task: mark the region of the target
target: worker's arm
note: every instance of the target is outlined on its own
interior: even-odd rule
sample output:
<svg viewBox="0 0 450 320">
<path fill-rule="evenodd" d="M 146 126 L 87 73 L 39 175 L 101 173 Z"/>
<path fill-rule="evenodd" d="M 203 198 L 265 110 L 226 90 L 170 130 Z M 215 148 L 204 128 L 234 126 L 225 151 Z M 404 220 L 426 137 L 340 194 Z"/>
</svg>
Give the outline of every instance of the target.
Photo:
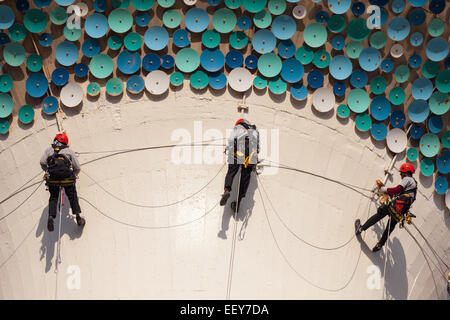
<svg viewBox="0 0 450 320">
<path fill-rule="evenodd" d="M 68 149 L 67 152 L 69 153 L 71 160 L 73 171 L 75 175 L 78 175 L 81 170 L 80 164 L 74 152 L 70 149 Z"/>
<path fill-rule="evenodd" d="M 390 188 L 384 187 L 384 186 L 380 188 L 380 190 L 382 193 L 386 193 L 391 197 L 392 197 L 402 192 L 403 191 L 403 187 L 400 185 L 397 186 L 392 188 Z"/>
<path fill-rule="evenodd" d="M 47 148 L 49 149 L 46 149 L 40 160 L 40 165 L 43 171 L 47 171 L 48 167 L 47 164 L 47 160 L 50 155 L 51 157 L 51 155 L 50 151 L 54 150 L 51 148 Z"/>
</svg>

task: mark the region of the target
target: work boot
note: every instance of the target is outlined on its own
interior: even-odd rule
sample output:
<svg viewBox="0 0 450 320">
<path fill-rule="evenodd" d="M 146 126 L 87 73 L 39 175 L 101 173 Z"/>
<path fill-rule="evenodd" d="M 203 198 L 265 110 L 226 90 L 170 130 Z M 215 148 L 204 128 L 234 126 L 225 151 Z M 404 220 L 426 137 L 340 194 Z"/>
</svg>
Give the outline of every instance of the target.
<svg viewBox="0 0 450 320">
<path fill-rule="evenodd" d="M 50 216 L 49 215 L 48 222 L 48 226 L 47 224 L 48 230 L 49 231 L 51 232 L 54 231 L 54 218 Z"/>
<path fill-rule="evenodd" d="M 236 201 L 233 201 L 231 204 L 231 208 L 233 212 L 234 215 L 234 213 L 239 211 L 240 203 L 239 204 L 236 211 Z"/>
<path fill-rule="evenodd" d="M 355 222 L 355 233 L 357 236 L 361 234 L 363 230 L 362 228 L 360 219 L 356 219 Z"/>
<path fill-rule="evenodd" d="M 227 201 L 230 196 L 230 192 L 229 190 L 225 190 L 224 194 L 223 194 L 221 199 L 220 202 L 220 206 L 224 206 L 225 205 Z"/>
<path fill-rule="evenodd" d="M 371 250 L 374 252 L 376 252 L 382 249 L 382 245 L 379 243 L 375 244 L 377 245 Z"/>
<path fill-rule="evenodd" d="M 78 214 L 76 215 L 76 219 L 78 226 L 84 226 L 85 224 L 85 219 L 83 218 Z"/>
</svg>

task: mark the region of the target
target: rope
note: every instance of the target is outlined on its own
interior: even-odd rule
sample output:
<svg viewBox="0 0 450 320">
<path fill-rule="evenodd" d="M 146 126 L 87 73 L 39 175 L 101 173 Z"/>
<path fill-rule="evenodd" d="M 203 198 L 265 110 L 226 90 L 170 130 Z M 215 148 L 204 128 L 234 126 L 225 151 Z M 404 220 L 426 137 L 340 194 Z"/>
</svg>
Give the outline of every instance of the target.
<svg viewBox="0 0 450 320">
<path fill-rule="evenodd" d="M 44 181 L 41 181 L 39 184 L 27 198 L 23 201 L 15 208 L 11 211 L 5 215 L 1 217 L 0 216 L 0 221 L 1 221 L 6 218 L 13 213 L 29 200 L 37 191 L 41 185 L 42 185 Z"/>
<path fill-rule="evenodd" d="M 29 186 L 25 187 L 25 186 L 41 174 L 41 172 L 40 172 L 34 176 L 26 182 L 20 187 L 15 191 L 8 196 L 2 200 L 0 201 L 0 205 L 7 201 L 8 200 L 12 198 L 19 193 L 20 193 L 32 186 L 40 182 L 37 182 Z"/>
</svg>

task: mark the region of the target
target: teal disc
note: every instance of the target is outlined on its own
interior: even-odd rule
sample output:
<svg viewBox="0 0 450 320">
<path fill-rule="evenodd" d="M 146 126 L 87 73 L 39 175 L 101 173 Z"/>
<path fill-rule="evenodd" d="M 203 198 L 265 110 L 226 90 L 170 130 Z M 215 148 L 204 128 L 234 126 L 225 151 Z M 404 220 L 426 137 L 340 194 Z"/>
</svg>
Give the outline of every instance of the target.
<svg viewBox="0 0 450 320">
<path fill-rule="evenodd" d="M 228 33 L 232 31 L 235 27 L 237 23 L 237 18 L 234 12 L 231 10 L 227 8 L 224 8 L 217 10 L 214 14 L 212 18 L 212 22 L 214 29 L 218 31 L 220 33 Z"/>
<path fill-rule="evenodd" d="M 9 37 L 10 35 L 11 40 L 15 42 L 19 42 L 23 40 L 26 36 L 26 30 L 24 26 L 22 24 L 16 23 L 8 29 Z"/>
<path fill-rule="evenodd" d="M 112 50 L 119 50 L 122 46 L 122 39 L 119 37 L 114 35 L 108 38 L 108 47 Z"/>
<path fill-rule="evenodd" d="M 27 124 L 31 123 L 34 119 L 35 112 L 34 111 L 33 107 L 29 105 L 24 105 L 19 109 L 18 116 L 19 119 L 22 123 Z"/>
<path fill-rule="evenodd" d="M 12 77 L 8 74 L 3 74 L 1 75 L 0 76 L 0 92 L 3 93 L 8 93 L 13 87 L 13 81 Z"/>
<path fill-rule="evenodd" d="M 143 42 L 142 37 L 141 35 L 135 32 L 131 32 L 127 34 L 124 39 L 124 47 L 130 51 L 136 51 L 140 49 L 142 45 Z"/>
<path fill-rule="evenodd" d="M 254 79 L 253 84 L 257 89 L 262 89 L 266 88 L 268 84 L 268 80 L 260 76 L 256 76 Z"/>
<path fill-rule="evenodd" d="M 327 24 L 327 28 L 332 32 L 335 33 L 339 33 L 343 31 L 346 25 L 346 22 L 343 16 L 339 15 L 335 14 L 337 15 L 332 15 L 328 20 Z"/>
<path fill-rule="evenodd" d="M 249 40 L 247 36 L 244 32 L 240 31 L 236 31 L 232 33 L 231 34 L 229 40 L 231 47 L 238 50 L 245 48 L 247 45 Z"/>
<path fill-rule="evenodd" d="M 363 114 L 359 114 L 356 116 L 355 123 L 358 130 L 362 132 L 366 132 L 369 131 L 372 125 L 372 121 L 370 116 L 368 114 L 364 113 Z"/>
<path fill-rule="evenodd" d="M 117 8 L 112 11 L 111 12 L 108 17 L 108 23 L 111 29 L 112 30 L 117 33 L 124 33 L 130 30 L 133 24 L 133 17 L 129 11 L 125 9 L 121 8 Z"/>
<path fill-rule="evenodd" d="M 440 146 L 440 141 L 437 135 L 431 133 L 427 133 L 421 137 L 420 142 L 419 144 L 421 153 L 426 157 L 430 158 L 435 156 L 439 152 Z"/>
<path fill-rule="evenodd" d="M 21 44 L 12 42 L 5 44 L 3 51 L 3 57 L 7 64 L 14 67 L 20 66 L 25 60 L 26 53 L 24 48 Z"/>
<path fill-rule="evenodd" d="M 182 73 L 178 72 L 174 72 L 170 77 L 170 83 L 174 86 L 179 86 L 183 83 L 184 79 L 184 77 Z"/>
<path fill-rule="evenodd" d="M 398 83 L 402 83 L 406 82 L 409 78 L 410 74 L 410 72 L 409 68 L 405 65 L 399 65 L 395 71 L 395 79 Z"/>
<path fill-rule="evenodd" d="M 0 119 L 0 134 L 4 135 L 4 134 L 8 133 L 10 125 L 8 121 L 5 119 Z"/>
<path fill-rule="evenodd" d="M 173 29 L 179 27 L 179 26 L 181 22 L 181 17 L 180 13 L 176 10 L 174 9 L 173 9 L 166 11 L 163 15 L 163 24 L 168 28 Z"/>
<path fill-rule="evenodd" d="M 314 54 L 313 63 L 314 65 L 319 68 L 325 68 L 329 66 L 330 62 L 330 55 L 327 51 L 323 50 L 319 50 Z"/>
<path fill-rule="evenodd" d="M 278 55 L 277 55 L 273 53 L 266 53 L 262 55 L 261 55 L 258 61 L 258 69 L 260 73 L 264 76 L 268 78 L 271 78 L 277 76 L 281 71 L 282 66 L 282 62 Z"/>
<path fill-rule="evenodd" d="M 62 7 L 56 6 L 50 12 L 50 19 L 53 24 L 57 25 L 61 25 L 67 22 L 68 16 L 66 9 Z"/>
<path fill-rule="evenodd" d="M 364 48 L 362 43 L 359 41 L 350 41 L 347 45 L 345 49 L 346 53 L 350 59 L 358 59 L 360 55 Z"/>
<path fill-rule="evenodd" d="M 287 84 L 286 82 L 282 80 L 280 76 L 277 76 L 269 80 L 269 90 L 274 94 L 279 95 L 285 93 L 287 88 Z"/>
<path fill-rule="evenodd" d="M 267 28 L 271 25 L 272 21 L 272 17 L 270 13 L 269 12 L 265 10 L 261 10 L 261 11 L 253 15 L 253 21 L 256 27 L 263 29 Z"/>
<path fill-rule="evenodd" d="M 445 30 L 445 26 L 443 21 L 437 18 L 432 20 L 428 23 L 428 33 L 433 37 L 438 37 L 442 35 Z"/>
<path fill-rule="evenodd" d="M 244 0 L 225 0 L 225 4 L 228 8 L 232 9 L 236 9 L 240 7 L 242 5 L 243 1 Z"/>
<path fill-rule="evenodd" d="M 269 11 L 274 15 L 280 15 L 284 13 L 287 7 L 286 1 L 284 0 L 269 0 L 268 7 Z"/>
<path fill-rule="evenodd" d="M 173 6 L 175 4 L 176 0 L 158 0 L 158 5 L 164 8 L 169 8 Z"/>
<path fill-rule="evenodd" d="M 371 91 L 376 95 L 379 95 L 385 92 L 387 84 L 385 78 L 381 76 L 377 76 L 372 79 L 370 86 Z"/>
<path fill-rule="evenodd" d="M 30 72 L 37 72 L 41 70 L 43 65 L 43 61 L 41 57 L 37 54 L 32 54 L 28 56 L 26 64 L 27 67 Z"/>
<path fill-rule="evenodd" d="M 203 43 L 205 47 L 212 49 L 212 48 L 216 48 L 220 43 L 221 39 L 220 35 L 217 31 L 213 30 L 206 30 L 202 35 L 202 43 Z"/>
<path fill-rule="evenodd" d="M 91 82 L 87 87 L 87 94 L 90 96 L 96 96 L 100 94 L 100 85 L 96 82 Z"/>
<path fill-rule="evenodd" d="M 107 82 L 106 87 L 106 91 L 109 95 L 113 96 L 117 96 L 123 93 L 123 83 L 121 79 L 117 78 L 112 78 Z"/>
<path fill-rule="evenodd" d="M 407 150 L 407 156 L 408 160 L 413 162 L 416 161 L 419 155 L 419 153 L 417 149 L 413 147 L 412 147 Z"/>
<path fill-rule="evenodd" d="M 309 46 L 313 48 L 317 48 L 321 46 L 326 43 L 327 37 L 327 32 L 325 26 L 320 23 L 312 23 L 307 25 L 303 32 L 304 42 Z"/>
<path fill-rule="evenodd" d="M 429 158 L 425 158 L 421 161 L 420 166 L 421 173 L 425 176 L 432 176 L 435 168 L 433 160 Z"/>
<path fill-rule="evenodd" d="M 450 147 L 450 130 L 449 130 L 445 132 L 441 138 L 441 140 L 443 147 L 449 149 Z"/>
<path fill-rule="evenodd" d="M 190 78 L 190 82 L 191 86 L 195 89 L 205 89 L 209 82 L 209 80 L 208 76 L 205 72 L 201 71 L 197 71 L 191 75 Z"/>
<path fill-rule="evenodd" d="M 65 39 L 69 41 L 76 41 L 80 38 L 82 33 L 82 29 L 70 29 L 66 26 L 65 25 L 63 32 Z"/>
<path fill-rule="evenodd" d="M 376 48 L 376 49 L 380 49 L 384 47 L 386 43 L 387 39 L 385 32 L 377 31 L 370 37 L 370 46 Z"/>
<path fill-rule="evenodd" d="M 111 1 L 113 8 L 121 8 L 126 9 L 128 8 L 130 4 L 130 0 L 113 0 Z"/>
<path fill-rule="evenodd" d="M 10 95 L 5 93 L 0 93 L 0 118 L 5 118 L 9 116 L 10 116 L 13 110 L 13 101 Z"/>
<path fill-rule="evenodd" d="M 428 102 L 429 102 L 429 106 L 432 113 L 436 115 L 443 115 L 448 112 L 448 111 L 450 107 L 450 96 L 448 93 L 444 93 L 437 91 L 435 91 L 430 98 Z"/>
<path fill-rule="evenodd" d="M 26 29 L 32 33 L 41 33 L 46 28 L 47 24 L 47 18 L 44 12 L 38 9 L 30 9 L 26 11 L 26 12 L 23 19 L 24 23 Z"/>
<path fill-rule="evenodd" d="M 306 46 L 301 46 L 303 47 L 298 48 L 295 55 L 296 59 L 300 61 L 303 65 L 307 65 L 307 64 L 311 63 L 314 57 L 314 53 L 312 49 L 310 47 Z"/>
<path fill-rule="evenodd" d="M 438 74 L 435 80 L 435 83 L 436 87 L 440 92 L 445 93 L 449 93 L 450 91 L 450 69 L 445 69 Z"/>
<path fill-rule="evenodd" d="M 370 99 L 369 96 L 366 91 L 362 89 L 357 88 L 351 90 L 348 95 L 347 102 L 348 105 L 351 110 L 356 113 L 361 113 L 365 112 L 368 108 L 370 103 Z"/>
<path fill-rule="evenodd" d="M 367 38 L 370 34 L 371 30 L 367 27 L 367 23 L 366 19 L 362 18 L 356 18 L 349 21 L 347 28 L 347 33 L 348 37 L 352 40 L 359 41 L 361 41 Z"/>
<path fill-rule="evenodd" d="M 423 65 L 421 70 L 422 74 L 425 78 L 431 79 L 435 77 L 438 73 L 439 71 L 439 67 L 438 63 L 430 60 L 427 60 Z"/>
<path fill-rule="evenodd" d="M 155 2 L 155 0 L 131 0 L 131 3 L 134 8 L 139 11 L 147 11 L 151 9 Z M 165 1 L 160 1 L 163 2 L 167 2 Z M 160 2 L 159 0 L 158 3 Z"/>
<path fill-rule="evenodd" d="M 200 58 L 198 54 L 194 49 L 190 48 L 184 48 L 179 51 L 178 52 L 175 57 L 175 63 L 178 69 L 183 72 L 188 73 L 192 72 L 196 70 L 200 64 Z"/>
<path fill-rule="evenodd" d="M 392 88 L 389 94 L 389 101 L 394 105 L 401 105 L 404 101 L 406 97 L 406 95 L 404 89 L 401 87 L 395 87 L 393 88 Z"/>
<path fill-rule="evenodd" d="M 342 104 L 337 107 L 337 114 L 340 118 L 344 118 L 344 119 L 349 117 L 350 113 L 350 111 L 349 107 L 345 104 Z"/>
<path fill-rule="evenodd" d="M 261 11 L 262 10 L 266 7 L 267 0 L 243 0 L 243 5 L 246 10 L 252 13 L 256 13 Z"/>
<path fill-rule="evenodd" d="M 92 58 L 89 65 L 89 69 L 92 75 L 98 79 L 102 79 L 106 78 L 112 74 L 114 67 L 114 63 L 112 59 L 112 58 L 107 55 L 103 54 L 98 54 Z"/>
</svg>

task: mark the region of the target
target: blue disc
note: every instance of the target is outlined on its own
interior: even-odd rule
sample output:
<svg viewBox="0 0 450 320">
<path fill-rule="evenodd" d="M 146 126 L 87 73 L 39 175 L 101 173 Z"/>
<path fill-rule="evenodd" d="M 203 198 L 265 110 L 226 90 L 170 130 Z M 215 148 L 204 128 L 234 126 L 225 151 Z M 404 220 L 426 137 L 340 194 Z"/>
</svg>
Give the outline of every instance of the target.
<svg viewBox="0 0 450 320">
<path fill-rule="evenodd" d="M 141 27 L 144 27 L 148 25 L 150 21 L 150 17 L 148 13 L 144 12 L 140 12 L 136 14 L 136 24 Z"/>
<path fill-rule="evenodd" d="M 368 47 L 364 49 L 363 49 L 359 57 L 359 64 L 363 70 L 371 72 L 372 71 L 376 70 L 380 66 L 381 62 L 381 54 L 379 50 L 372 47 Z"/>
<path fill-rule="evenodd" d="M 94 3 L 94 10 L 98 12 L 102 12 L 106 11 L 107 7 L 107 1 L 105 0 L 95 0 Z"/>
<path fill-rule="evenodd" d="M 185 25 L 188 30 L 192 32 L 196 32 L 197 33 L 202 32 L 208 27 L 209 23 L 210 22 L 208 13 L 204 10 L 200 8 L 192 8 L 187 11 L 185 15 Z"/>
<path fill-rule="evenodd" d="M 447 174 L 450 173 L 450 150 L 446 149 L 448 150 L 444 150 L 441 155 L 437 157 L 436 162 L 438 171 L 443 174 Z"/>
<path fill-rule="evenodd" d="M 437 15 L 444 11 L 446 4 L 445 5 L 445 0 L 431 0 L 429 3 L 429 9 L 433 14 Z"/>
<path fill-rule="evenodd" d="M 145 32 L 144 39 L 145 45 L 150 49 L 155 51 L 159 51 L 165 48 L 167 45 L 169 39 L 169 35 L 166 29 L 162 27 L 158 26 L 152 26 Z"/>
<path fill-rule="evenodd" d="M 13 10 L 8 6 L 2 5 L 0 5 L 0 29 L 4 29 L 4 30 L 8 29 L 14 24 L 15 18 Z"/>
<path fill-rule="evenodd" d="M 175 31 L 173 35 L 173 41 L 176 47 L 182 48 L 186 47 L 190 44 L 189 33 L 187 30 L 183 29 L 179 29 Z"/>
<path fill-rule="evenodd" d="M 395 41 L 400 41 L 406 38 L 408 35 L 410 31 L 410 25 L 407 19 L 403 17 L 393 17 L 395 18 L 391 19 L 387 27 L 387 33 L 390 39 L 391 39 Z"/>
<path fill-rule="evenodd" d="M 429 79 L 425 78 L 417 78 L 413 83 L 411 89 L 411 93 L 413 97 L 417 100 L 417 99 L 428 100 L 431 96 L 433 92 L 433 84 Z"/>
<path fill-rule="evenodd" d="M 352 12 L 355 16 L 359 16 L 365 13 L 365 7 L 364 3 L 360 2 L 355 2 L 354 4 L 353 2 L 352 9 L 351 7 Z"/>
<path fill-rule="evenodd" d="M 44 98 L 42 102 L 43 110 L 44 114 L 51 115 L 55 114 L 57 112 L 59 105 L 59 103 L 56 97 L 50 96 L 48 96 Z"/>
<path fill-rule="evenodd" d="M 420 139 L 423 133 L 423 131 L 422 127 L 418 124 L 414 124 L 411 128 L 410 132 L 410 136 L 414 139 Z"/>
<path fill-rule="evenodd" d="M 144 69 L 145 70 L 149 72 L 156 70 L 158 70 L 161 64 L 161 60 L 159 56 L 153 53 L 149 53 L 145 55 L 142 61 L 142 65 Z"/>
<path fill-rule="evenodd" d="M 428 104 L 427 101 L 423 100 L 415 100 L 409 105 L 408 112 L 408 116 L 411 121 L 415 123 L 420 123 L 426 120 L 430 112 L 430 109 Z"/>
<path fill-rule="evenodd" d="M 447 179 L 443 176 L 440 176 L 436 178 L 435 183 L 435 187 L 436 193 L 440 195 L 444 195 L 447 191 L 448 187 L 448 183 Z"/>
<path fill-rule="evenodd" d="M 84 27 L 86 34 L 93 38 L 97 39 L 102 37 L 105 36 L 108 31 L 109 27 L 107 18 L 103 15 L 99 13 L 94 13 L 87 17 L 85 21 Z"/>
<path fill-rule="evenodd" d="M 281 76 L 284 81 L 291 83 L 295 83 L 301 80 L 303 76 L 304 72 L 304 68 L 300 61 L 294 58 L 293 58 L 286 60 L 282 63 Z"/>
<path fill-rule="evenodd" d="M 428 128 L 431 133 L 437 134 L 442 130 L 443 126 L 443 122 L 441 116 L 436 115 L 432 115 L 428 120 Z"/>
<path fill-rule="evenodd" d="M 323 11 L 318 11 L 315 16 L 315 18 L 316 22 L 324 24 L 327 23 L 327 22 L 329 18 L 329 14 L 327 12 L 322 10 Z"/>
<path fill-rule="evenodd" d="M 332 43 L 332 45 L 333 49 L 338 50 L 342 50 L 345 46 L 345 39 L 341 35 L 337 35 L 333 38 Z"/>
<path fill-rule="evenodd" d="M 215 49 L 210 49 L 206 48 L 208 49 L 203 50 L 200 57 L 200 61 L 201 65 L 206 71 L 210 72 L 214 72 L 218 71 L 222 69 L 225 63 L 225 57 L 221 51 L 221 50 L 217 48 Z"/>
<path fill-rule="evenodd" d="M 226 86 L 227 82 L 227 79 L 224 73 L 220 72 L 214 72 L 216 73 L 211 73 L 209 77 L 209 85 L 214 89 L 218 90 L 222 89 Z"/>
<path fill-rule="evenodd" d="M 412 5 L 410 6 L 417 7 L 421 7 L 425 5 L 428 1 L 429 0 L 408 0 L 408 2 Z"/>
<path fill-rule="evenodd" d="M 68 6 L 74 3 L 76 1 L 74 0 L 55 0 L 56 4 L 60 5 L 61 6 Z"/>
<path fill-rule="evenodd" d="M 247 16 L 242 16 L 238 19 L 237 24 L 239 29 L 244 30 L 248 30 L 252 25 L 252 20 Z"/>
<path fill-rule="evenodd" d="M 276 38 L 280 39 L 281 40 L 286 40 L 290 38 L 295 34 L 297 27 L 297 26 L 293 18 L 287 15 L 280 15 L 275 18 L 272 23 L 272 31 Z"/>
<path fill-rule="evenodd" d="M 261 54 L 268 53 L 273 51 L 276 45 L 276 40 L 277 42 L 275 35 L 270 31 L 266 29 L 262 29 L 257 31 L 256 31 L 252 38 L 252 45 L 256 52 L 261 53 Z"/>
<path fill-rule="evenodd" d="M 33 0 L 33 1 L 36 6 L 36 7 L 40 8 L 44 8 L 50 5 L 51 1 L 52 0 Z"/>
<path fill-rule="evenodd" d="M 55 54 L 56 59 L 61 65 L 66 66 L 70 66 L 74 64 L 77 60 L 78 58 L 78 49 L 76 45 L 72 42 L 68 41 L 63 41 L 65 42 L 62 42 L 56 47 Z"/>
<path fill-rule="evenodd" d="M 248 69 L 252 70 L 257 68 L 258 59 L 257 57 L 253 55 L 250 55 L 246 57 L 245 61 L 245 65 Z"/>
<path fill-rule="evenodd" d="M 386 125 L 382 122 L 373 122 L 372 125 L 371 130 L 371 134 L 374 139 L 378 141 L 380 141 L 385 140 L 388 131 Z"/>
<path fill-rule="evenodd" d="M 143 91 L 145 87 L 145 82 L 143 78 L 141 76 L 137 75 L 133 75 L 127 80 L 126 87 L 128 91 L 134 94 L 137 94 Z"/>
<path fill-rule="evenodd" d="M 317 69 L 310 71 L 307 77 L 307 81 L 310 87 L 314 88 L 318 88 L 323 86 L 324 81 L 324 77 L 322 73 L 318 70 Z"/>
<path fill-rule="evenodd" d="M 405 3 L 404 0 L 394 0 L 391 6 L 393 12 L 397 14 L 398 14 L 404 11 L 405 7 Z"/>
<path fill-rule="evenodd" d="M 383 96 L 377 96 L 371 101 L 370 108 L 370 113 L 372 117 L 376 120 L 381 121 L 383 121 L 388 118 L 391 112 L 391 104 L 388 99 Z"/>
<path fill-rule="evenodd" d="M 28 1 L 26 0 L 18 0 L 16 3 L 16 7 L 18 11 L 22 12 L 22 13 L 27 11 L 29 9 L 30 5 Z"/>
<path fill-rule="evenodd" d="M 350 59 L 343 55 L 340 55 L 333 57 L 330 63 L 329 68 L 330 73 L 333 77 L 334 78 L 338 80 L 342 80 L 346 79 L 351 75 L 352 71 L 352 64 L 350 60 Z"/>
<path fill-rule="evenodd" d="M 391 113 L 390 121 L 391 125 L 395 128 L 402 128 L 404 125 L 406 120 L 406 116 L 405 115 L 401 110 L 398 110 Z"/>
<path fill-rule="evenodd" d="M 41 97 L 47 92 L 49 83 L 48 84 L 48 80 L 44 75 L 44 74 L 37 72 L 38 73 L 34 73 L 30 74 L 30 75 L 26 81 L 26 90 L 31 97 L 37 98 Z"/>
<path fill-rule="evenodd" d="M 63 86 L 64 85 L 68 82 L 69 76 L 69 75 L 68 71 L 64 68 L 57 68 L 53 71 L 52 76 L 52 81 L 55 85 L 59 86 Z"/>
<path fill-rule="evenodd" d="M 335 82 L 333 86 L 333 93 L 337 96 L 341 96 L 345 95 L 346 89 L 345 83 L 341 82 L 337 81 L 339 82 Z"/>
<path fill-rule="evenodd" d="M 302 100 L 306 99 L 308 95 L 308 91 L 306 87 L 300 82 L 297 83 L 292 85 L 290 91 L 292 97 L 296 100 Z"/>
<path fill-rule="evenodd" d="M 394 67 L 394 61 L 392 59 L 388 58 L 386 59 L 384 59 L 381 63 L 381 70 L 388 73 L 392 71 Z"/>
<path fill-rule="evenodd" d="M 445 61 L 445 66 L 447 69 L 450 68 L 450 56 L 446 58 Z"/>
<path fill-rule="evenodd" d="M 0 32 L 0 46 L 4 45 L 10 42 L 11 41 L 8 34 L 4 33 L 5 32 Z"/>
<path fill-rule="evenodd" d="M 44 47 L 48 47 L 51 46 L 53 40 L 52 36 L 48 33 L 44 33 L 40 35 L 39 40 L 40 45 Z"/>
<path fill-rule="evenodd" d="M 420 46 L 423 42 L 423 37 L 422 33 L 418 32 L 414 32 L 411 36 L 410 38 L 410 42 L 412 46 L 416 47 Z"/>
<path fill-rule="evenodd" d="M 117 66 L 120 71 L 125 74 L 132 74 L 138 71 L 141 65 L 141 58 L 139 53 L 135 52 L 131 52 L 127 50 L 124 50 L 118 55 L 117 60 Z"/>
<path fill-rule="evenodd" d="M 223 0 L 209 0 L 207 1 L 209 5 L 214 6 L 218 6 L 222 1 Z"/>
<path fill-rule="evenodd" d="M 426 16 L 426 15 L 425 11 L 421 8 L 416 8 L 409 13 L 408 18 L 412 25 L 416 26 L 420 26 L 421 25 L 425 22 Z"/>
<path fill-rule="evenodd" d="M 390 0 L 369 0 L 369 3 L 373 5 L 375 5 L 381 7 L 385 6 L 389 1 Z"/>
<path fill-rule="evenodd" d="M 417 54 L 413 54 L 408 60 L 408 64 L 409 62 L 410 67 L 416 69 L 420 67 L 422 63 L 422 59 L 420 55 Z"/>
<path fill-rule="evenodd" d="M 244 60 L 243 56 L 241 52 L 236 50 L 230 50 L 227 54 L 225 59 L 226 61 L 227 66 L 233 69 L 236 68 L 241 67 L 243 64 Z"/>
<path fill-rule="evenodd" d="M 367 84 L 368 80 L 368 78 L 367 73 L 359 69 L 357 69 L 351 74 L 350 79 L 350 83 L 353 87 L 358 88 L 362 88 Z"/>
<path fill-rule="evenodd" d="M 82 78 L 86 76 L 87 76 L 89 69 L 87 65 L 83 63 L 79 63 L 74 66 L 75 75 L 78 77 Z"/>
<path fill-rule="evenodd" d="M 279 45 L 278 46 L 278 55 L 281 57 L 286 59 L 291 58 L 295 55 L 296 49 L 295 45 L 292 41 L 292 40 L 289 39 L 287 40 L 280 41 Z"/>
<path fill-rule="evenodd" d="M 426 48 L 426 54 L 429 59 L 436 62 L 444 60 L 447 56 L 449 52 L 449 46 L 447 41 L 441 38 L 434 38 L 428 42 Z"/>
<path fill-rule="evenodd" d="M 100 45 L 96 39 L 88 39 L 83 43 L 82 47 L 82 51 L 85 56 L 89 58 L 91 58 L 100 53 Z"/>
<path fill-rule="evenodd" d="M 332 11 L 334 13 L 339 15 L 344 14 L 347 12 L 352 4 L 352 1 L 350 0 L 328 0 L 328 6 L 331 12 Z"/>
<path fill-rule="evenodd" d="M 175 61 L 173 57 L 170 55 L 165 55 L 160 59 L 162 60 L 161 67 L 165 69 L 171 69 L 174 65 Z"/>
</svg>

